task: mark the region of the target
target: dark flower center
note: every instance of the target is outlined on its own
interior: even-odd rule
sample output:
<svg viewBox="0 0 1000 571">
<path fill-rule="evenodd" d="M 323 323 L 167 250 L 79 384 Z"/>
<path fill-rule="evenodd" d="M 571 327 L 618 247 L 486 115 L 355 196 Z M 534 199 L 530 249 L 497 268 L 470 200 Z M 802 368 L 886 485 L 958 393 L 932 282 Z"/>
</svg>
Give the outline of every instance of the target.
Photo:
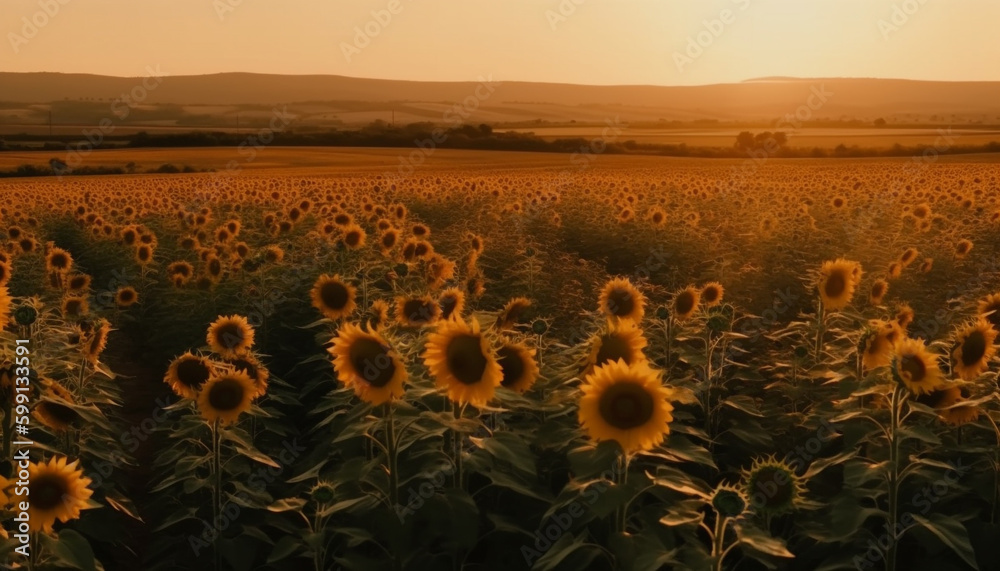
<svg viewBox="0 0 1000 571">
<path fill-rule="evenodd" d="M 619 382 L 607 388 L 601 395 L 599 403 L 599 408 L 601 416 L 606 422 L 617 429 L 628 430 L 644 425 L 653 417 L 654 409 L 654 401 L 652 395 L 641 386 L 635 383 Z"/>
<path fill-rule="evenodd" d="M 451 340 L 446 349 L 446 360 L 449 370 L 458 381 L 467 385 L 476 384 L 482 380 L 488 361 L 481 348 L 481 338 L 477 335 L 462 334 Z"/>
</svg>

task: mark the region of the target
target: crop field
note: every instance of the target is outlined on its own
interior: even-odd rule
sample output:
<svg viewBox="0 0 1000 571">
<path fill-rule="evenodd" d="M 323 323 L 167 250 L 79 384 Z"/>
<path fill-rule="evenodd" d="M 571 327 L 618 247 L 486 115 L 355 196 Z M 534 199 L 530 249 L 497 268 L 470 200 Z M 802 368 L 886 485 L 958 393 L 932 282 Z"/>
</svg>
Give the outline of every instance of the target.
<svg viewBox="0 0 1000 571">
<path fill-rule="evenodd" d="M 1000 444 L 996 343 L 1000 320 L 1000 166 L 984 159 L 726 161 L 607 157 L 579 170 L 563 156 L 437 151 L 417 168 L 399 171 L 399 150 L 270 149 L 235 173 L 0 179 L 0 388 L 4 461 L 30 439 L 33 461 L 5 466 L 2 557 L 25 569 L 604 570 L 990 570 L 1000 561 Z M 236 150 L 96 151 L 89 161 L 191 164 L 222 171 Z M 30 472 L 30 568 L 18 554 L 15 487 Z M 48 161 L 50 154 L 4 153 L 11 165 Z"/>
</svg>

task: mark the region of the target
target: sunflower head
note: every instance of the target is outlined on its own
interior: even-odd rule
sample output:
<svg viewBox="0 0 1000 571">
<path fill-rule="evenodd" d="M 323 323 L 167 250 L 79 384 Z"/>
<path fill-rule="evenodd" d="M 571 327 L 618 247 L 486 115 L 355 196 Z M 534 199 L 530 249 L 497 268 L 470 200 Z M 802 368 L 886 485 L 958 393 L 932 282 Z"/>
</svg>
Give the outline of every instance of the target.
<svg viewBox="0 0 1000 571">
<path fill-rule="evenodd" d="M 672 303 L 671 312 L 673 317 L 679 321 L 685 321 L 691 318 L 696 312 L 699 307 L 701 291 L 693 286 L 689 286 L 675 294 Z"/>
<path fill-rule="evenodd" d="M 601 366 L 611 362 L 621 360 L 628 364 L 633 364 L 645 361 L 643 350 L 648 343 L 640 328 L 632 322 L 615 322 L 611 321 L 603 332 L 593 338 L 586 371 L 590 371 L 595 367 Z"/>
<path fill-rule="evenodd" d="M 352 313 L 356 307 L 355 297 L 356 289 L 351 285 L 345 282 L 338 276 L 330 277 L 324 273 L 316 281 L 310 293 L 312 305 L 328 319 L 335 320 L 346 317 Z"/>
<path fill-rule="evenodd" d="M 457 288 L 448 288 L 441 293 L 438 300 L 438 304 L 441 310 L 441 319 L 445 320 L 455 318 L 460 320 L 465 304 L 465 293 L 461 290 Z"/>
<path fill-rule="evenodd" d="M 497 358 L 503 374 L 501 385 L 506 388 L 522 394 L 531 388 L 538 376 L 539 369 L 534 357 L 536 353 L 535 349 L 530 349 L 522 344 L 506 343 L 497 350 Z"/>
<path fill-rule="evenodd" d="M 756 459 L 749 470 L 743 471 L 743 482 L 744 492 L 749 499 L 752 508 L 760 513 L 780 514 L 793 511 L 804 496 L 805 492 L 804 484 L 801 477 L 797 475 L 792 467 L 783 461 L 778 461 L 773 457 Z"/>
<path fill-rule="evenodd" d="M 210 362 L 203 357 L 187 352 L 172 361 L 165 375 L 164 380 L 179 397 L 190 399 L 196 399 L 199 391 L 214 372 Z"/>
<path fill-rule="evenodd" d="M 949 382 L 943 387 L 921 396 L 917 397 L 917 402 L 933 408 L 938 414 L 939 419 L 946 424 L 957 427 L 975 421 L 982 411 L 975 405 L 965 404 L 969 396 L 967 389 L 958 385 L 957 383 Z"/>
<path fill-rule="evenodd" d="M 532 304 L 531 300 L 524 297 L 517 297 L 510 300 L 504 307 L 499 314 L 496 321 L 496 327 L 501 330 L 509 330 L 514 328 L 517 324 L 521 322 L 525 313 Z"/>
<path fill-rule="evenodd" d="M 138 292 L 132 286 L 125 286 L 118 289 L 115 295 L 115 302 L 118 307 L 122 308 L 126 308 L 130 307 L 138 302 Z"/>
<path fill-rule="evenodd" d="M 53 525 L 57 520 L 64 523 L 79 518 L 81 510 L 87 509 L 88 500 L 94 492 L 87 487 L 92 481 L 83 475 L 82 470 L 78 469 L 78 461 L 68 462 L 67 457 L 53 457 L 49 461 L 29 464 L 29 488 L 28 493 L 31 500 L 29 506 L 29 531 L 53 533 Z"/>
<path fill-rule="evenodd" d="M 860 341 L 859 348 L 862 353 L 862 363 L 865 370 L 870 370 L 881 367 L 889 366 L 892 362 L 893 350 L 895 343 L 904 338 L 904 333 L 895 321 L 884 322 L 880 321 L 872 321 Z"/>
<path fill-rule="evenodd" d="M 235 370 L 243 372 L 249 376 L 253 382 L 256 390 L 252 398 L 257 398 L 264 395 L 268 386 L 269 372 L 267 368 L 251 353 L 247 353 L 243 355 L 232 359 L 226 360 L 226 364 Z"/>
<path fill-rule="evenodd" d="M 208 327 L 207 342 L 212 351 L 224 358 L 231 358 L 239 356 L 247 352 L 254 343 L 254 330 L 245 317 L 238 315 L 220 316 Z"/>
<path fill-rule="evenodd" d="M 440 317 L 441 309 L 434 299 L 426 295 L 418 297 L 398 297 L 396 300 L 396 313 L 397 321 L 402 325 L 408 327 L 419 327 L 431 325 L 437 322 Z"/>
<path fill-rule="evenodd" d="M 734 518 L 738 517 L 744 513 L 749 505 L 749 503 L 744 491 L 735 486 L 722 484 L 715 489 L 711 498 L 711 502 L 714 509 L 723 517 Z"/>
<path fill-rule="evenodd" d="M 978 305 L 978 313 L 992 325 L 994 329 L 1000 331 L 1000 293 L 995 293 L 980 301 Z"/>
<path fill-rule="evenodd" d="M 918 396 L 929 393 L 943 386 L 946 381 L 938 366 L 937 357 L 928 351 L 922 341 L 908 338 L 900 341 L 895 345 L 892 361 L 892 370 L 894 379 L 905 385 L 910 392 Z"/>
<path fill-rule="evenodd" d="M 702 287 L 699 297 L 702 304 L 706 307 L 715 307 L 721 303 L 724 295 L 724 288 L 719 282 L 709 282 Z"/>
<path fill-rule="evenodd" d="M 859 263 L 841 259 L 824 262 L 820 269 L 818 287 L 819 293 L 825 309 L 832 311 L 843 309 L 849 305 L 853 296 L 857 284 L 861 276 L 861 267 Z"/>
<path fill-rule="evenodd" d="M 204 385 L 198 395 L 197 401 L 198 407 L 204 419 L 210 423 L 218 422 L 223 425 L 230 424 L 236 421 L 241 413 L 250 411 L 252 400 L 257 391 L 252 379 L 243 371 L 232 371 L 213 375 Z"/>
<path fill-rule="evenodd" d="M 669 431 L 673 408 L 669 401 L 673 392 L 662 384 L 660 374 L 643 363 L 628 364 L 622 359 L 597 367 L 586 376 L 582 385 L 578 412 L 579 422 L 588 436 L 594 441 L 615 440 L 626 454 L 652 449 L 662 443 Z"/>
<path fill-rule="evenodd" d="M 45 388 L 42 399 L 34 408 L 33 415 L 40 423 L 58 433 L 64 432 L 71 427 L 79 424 L 81 420 L 79 413 L 73 408 L 75 401 L 71 393 L 55 381 L 44 382 Z"/>
<path fill-rule="evenodd" d="M 872 284 L 869 296 L 869 303 L 876 306 L 880 305 L 889 288 L 888 282 L 884 279 L 878 279 Z"/>
<path fill-rule="evenodd" d="M 952 366 L 955 373 L 965 380 L 974 382 L 988 367 L 990 361 L 996 353 L 995 343 L 997 334 L 991 323 L 980 317 L 976 322 L 968 325 L 956 332 L 955 337 L 955 343 L 951 353 Z"/>
<path fill-rule="evenodd" d="M 493 398 L 496 388 L 503 380 L 502 370 L 488 340 L 480 328 L 478 321 L 449 320 L 440 322 L 436 331 L 429 335 L 422 357 L 438 388 L 445 391 L 450 399 L 460 405 L 468 404 L 480 408 Z"/>
<path fill-rule="evenodd" d="M 353 323 L 345 323 L 340 328 L 329 349 L 338 380 L 346 386 L 351 387 L 359 398 L 373 405 L 378 405 L 400 398 L 404 395 L 404 384 L 407 378 L 407 373 L 400 357 L 381 334 L 374 331 L 368 332 Z"/>
<path fill-rule="evenodd" d="M 607 317 L 640 322 L 644 314 L 645 298 L 641 292 L 626 278 L 616 278 L 606 283 L 599 298 L 598 303 L 600 309 Z"/>
</svg>

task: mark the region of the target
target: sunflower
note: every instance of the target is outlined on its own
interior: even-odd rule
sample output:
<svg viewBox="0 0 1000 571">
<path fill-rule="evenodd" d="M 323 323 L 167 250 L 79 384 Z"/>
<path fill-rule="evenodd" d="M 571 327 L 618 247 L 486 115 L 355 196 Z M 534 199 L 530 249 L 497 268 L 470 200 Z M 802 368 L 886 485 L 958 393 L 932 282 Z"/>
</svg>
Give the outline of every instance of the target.
<svg viewBox="0 0 1000 571">
<path fill-rule="evenodd" d="M 536 351 L 521 344 L 506 343 L 497 350 L 497 355 L 503 376 L 501 386 L 522 394 L 531 388 L 539 374 L 539 368 L 534 358 Z"/>
<path fill-rule="evenodd" d="M 528 299 L 524 297 L 518 297 L 512 299 L 506 304 L 499 314 L 495 323 L 496 327 L 501 330 L 507 330 L 512 329 L 519 321 L 526 309 L 530 307 L 532 302 Z"/>
<path fill-rule="evenodd" d="M 721 484 L 713 491 L 711 498 L 712 507 L 722 516 L 729 518 L 734 518 L 738 517 L 744 513 L 749 505 L 749 501 L 742 489 L 731 485 Z"/>
<path fill-rule="evenodd" d="M 136 248 L 134 258 L 141 266 L 145 266 L 152 262 L 153 256 L 153 247 L 148 244 L 142 244 Z"/>
<path fill-rule="evenodd" d="M 868 331 L 862 340 L 861 347 L 863 351 L 862 358 L 862 364 L 865 370 L 870 370 L 891 365 L 894 345 L 904 337 L 903 331 L 895 321 L 886 322 L 880 321 L 873 321 L 870 325 Z"/>
<path fill-rule="evenodd" d="M 955 251 L 955 255 L 957 259 L 962 259 L 966 257 L 973 248 L 973 244 L 970 240 L 966 239 L 962 239 L 956 244 Z"/>
<path fill-rule="evenodd" d="M 606 316 L 633 321 L 637 323 L 641 321 L 644 314 L 645 297 L 627 278 L 617 278 L 606 282 L 598 301 L 599 308 Z"/>
<path fill-rule="evenodd" d="M 109 335 L 111 331 L 111 325 L 106 319 L 101 318 L 94 324 L 93 328 L 88 337 L 85 351 L 87 359 L 92 363 L 96 364 L 100 356 L 106 348 Z"/>
<path fill-rule="evenodd" d="M 89 304 L 86 298 L 77 296 L 68 296 L 64 298 L 61 309 L 64 317 L 82 317 L 88 314 L 89 310 Z"/>
<path fill-rule="evenodd" d="M 189 262 L 183 261 L 178 261 L 170 263 L 166 272 L 176 287 L 182 286 L 189 282 L 194 275 L 194 268 Z"/>
<path fill-rule="evenodd" d="M 256 357 L 249 353 L 238 357 L 226 360 L 226 363 L 231 366 L 234 370 L 243 372 L 249 376 L 254 383 L 256 391 L 253 397 L 255 399 L 265 394 L 268 385 L 269 371 Z"/>
<path fill-rule="evenodd" d="M 87 509 L 88 500 L 94 492 L 87 487 L 91 482 L 77 466 L 79 461 L 68 462 L 67 457 L 53 457 L 48 462 L 30 463 L 28 469 L 29 477 L 28 494 L 30 498 L 29 511 L 29 531 L 51 533 L 56 520 L 65 523 L 79 517 L 82 509 Z"/>
<path fill-rule="evenodd" d="M 45 388 L 42 398 L 34 408 L 32 414 L 35 419 L 55 432 L 60 433 L 79 423 L 81 419 L 80 415 L 70 405 L 76 404 L 71 392 L 54 381 L 44 382 Z"/>
<path fill-rule="evenodd" d="M 179 397 L 190 399 L 196 399 L 199 391 L 212 375 L 212 368 L 210 362 L 204 358 L 187 352 L 172 361 L 165 375 L 164 380 Z"/>
<path fill-rule="evenodd" d="M 835 311 L 845 308 L 850 302 L 861 274 L 860 265 L 856 262 L 840 259 L 824 262 L 821 267 L 818 288 L 824 308 L 831 311 Z"/>
<path fill-rule="evenodd" d="M 351 387 L 359 398 L 373 405 L 378 405 L 403 397 L 407 372 L 399 355 L 377 331 L 367 332 L 357 325 L 346 323 L 339 328 L 337 336 L 332 340 L 332 346 L 328 350 L 332 356 L 333 364 L 338 380 L 346 386 Z"/>
<path fill-rule="evenodd" d="M 198 394 L 197 401 L 198 407 L 206 421 L 210 423 L 218 422 L 223 425 L 235 422 L 241 413 L 250 411 L 252 400 L 257 391 L 253 380 L 243 371 L 233 371 L 211 376 Z"/>
<path fill-rule="evenodd" d="M 465 305 L 465 296 L 464 292 L 457 288 L 452 287 L 447 289 L 442 292 L 438 299 L 438 304 L 441 309 L 441 318 L 446 320 L 451 318 L 460 319 Z"/>
<path fill-rule="evenodd" d="M 905 268 L 915 261 L 918 256 L 919 252 L 916 248 L 910 247 L 905 250 L 900 256 L 899 261 Z"/>
<path fill-rule="evenodd" d="M 212 351 L 225 358 L 231 358 L 239 356 L 246 352 L 253 345 L 255 332 L 245 317 L 238 315 L 220 316 L 209 326 L 207 334 L 207 342 Z"/>
<path fill-rule="evenodd" d="M 63 249 L 57 247 L 53 247 L 48 250 L 45 260 L 46 271 L 50 273 L 56 273 L 64 275 L 72 269 L 73 263 L 73 259 L 69 252 Z"/>
<path fill-rule="evenodd" d="M 118 307 L 123 308 L 127 308 L 138 302 L 138 293 L 132 286 L 125 286 L 118 289 L 115 295 L 115 302 Z"/>
<path fill-rule="evenodd" d="M 709 308 L 717 306 L 721 303 L 724 295 L 724 288 L 719 282 L 709 282 L 702 287 L 699 296 L 700 303 Z"/>
<path fill-rule="evenodd" d="M 631 322 L 609 322 L 607 329 L 602 333 L 593 338 L 592 344 L 585 371 L 589 373 L 594 368 L 612 362 L 621 360 L 630 365 L 645 361 L 645 356 L 642 351 L 647 345 L 647 341 L 638 326 Z"/>
<path fill-rule="evenodd" d="M 693 286 L 689 286 L 675 294 L 672 303 L 672 316 L 679 321 L 684 321 L 692 317 L 699 307 L 700 297 L 700 291 Z"/>
<path fill-rule="evenodd" d="M 988 367 L 990 361 L 996 352 L 995 343 L 997 332 L 990 323 L 983 318 L 979 318 L 977 322 L 968 325 L 955 334 L 955 345 L 952 351 L 951 356 L 953 371 L 961 378 L 968 381 L 976 380 Z"/>
<path fill-rule="evenodd" d="M 359 226 L 353 225 L 344 228 L 340 241 L 349 249 L 358 249 L 364 246 L 366 242 L 366 232 Z"/>
<path fill-rule="evenodd" d="M 892 362 L 893 374 L 897 381 L 903 383 L 910 391 L 916 395 L 926 394 L 943 386 L 947 382 L 939 368 L 936 356 L 929 352 L 922 341 L 914 339 L 903 339 L 895 347 Z"/>
<path fill-rule="evenodd" d="M 91 284 L 91 276 L 84 274 L 72 274 L 66 281 L 66 288 L 71 291 L 78 292 L 82 292 L 89 289 Z M 0 286 L 4 283 L 2 279 L 0 279 Z"/>
<path fill-rule="evenodd" d="M 343 281 L 339 275 L 331 277 L 324 273 L 316 281 L 310 293 L 313 307 L 320 311 L 324 317 L 333 320 L 344 318 L 351 314 L 356 307 L 355 299 L 356 289 L 351 285 Z"/>
<path fill-rule="evenodd" d="M 643 363 L 628 364 L 622 359 L 597 367 L 586 376 L 582 385 L 578 413 L 579 422 L 590 438 L 596 441 L 615 440 L 627 454 L 651 449 L 662 443 L 669 430 L 673 408 L 669 401 L 673 391 L 662 385 L 661 375 Z"/>
<path fill-rule="evenodd" d="M 902 330 L 905 331 L 915 318 L 915 311 L 907 304 L 902 304 L 897 311 L 897 314 L 895 320 Z"/>
<path fill-rule="evenodd" d="M 933 266 L 933 258 L 925 258 L 920 267 L 919 270 L 922 273 L 928 273 L 932 270 Z"/>
<path fill-rule="evenodd" d="M 402 325 L 409 327 L 418 327 L 434 324 L 439 318 L 441 313 L 441 309 L 435 301 L 429 296 L 424 296 L 418 297 L 398 297 L 396 300 L 396 317 L 398 322 Z"/>
<path fill-rule="evenodd" d="M 375 330 L 379 329 L 388 323 L 390 307 L 388 303 L 383 300 L 373 300 L 367 314 L 367 322 L 368 328 Z"/>
<path fill-rule="evenodd" d="M 978 311 L 979 315 L 987 320 L 996 330 L 1000 331 L 1000 293 L 996 293 L 986 297 L 978 303 Z"/>
<path fill-rule="evenodd" d="M 266 262 L 274 264 L 280 263 L 284 258 L 284 251 L 278 245 L 269 245 L 264 248 L 264 258 Z"/>
<path fill-rule="evenodd" d="M 889 288 L 888 282 L 884 279 L 878 279 L 872 284 L 869 297 L 869 303 L 876 306 L 880 305 Z"/>
<path fill-rule="evenodd" d="M 423 361 L 433 377 L 438 388 L 446 391 L 449 399 L 461 405 L 470 404 L 481 409 L 493 397 L 497 386 L 503 381 L 502 369 L 482 332 L 478 321 L 474 320 L 470 323 L 460 320 L 441 321 L 436 331 L 428 336 L 423 355 Z"/>
<path fill-rule="evenodd" d="M 934 409 L 938 414 L 941 421 L 952 426 L 960 426 L 972 422 L 977 419 L 981 411 L 977 405 L 963 404 L 968 397 L 966 389 L 957 385 L 957 383 L 949 383 L 944 387 L 918 397 L 917 401 Z"/>
<path fill-rule="evenodd" d="M 749 499 L 751 507 L 759 512 L 773 514 L 783 514 L 794 510 L 801 501 L 805 494 L 805 489 L 803 480 L 790 465 L 782 461 L 778 461 L 773 457 L 763 459 L 755 459 L 750 469 L 743 472 L 743 482 L 744 492 Z"/>
</svg>

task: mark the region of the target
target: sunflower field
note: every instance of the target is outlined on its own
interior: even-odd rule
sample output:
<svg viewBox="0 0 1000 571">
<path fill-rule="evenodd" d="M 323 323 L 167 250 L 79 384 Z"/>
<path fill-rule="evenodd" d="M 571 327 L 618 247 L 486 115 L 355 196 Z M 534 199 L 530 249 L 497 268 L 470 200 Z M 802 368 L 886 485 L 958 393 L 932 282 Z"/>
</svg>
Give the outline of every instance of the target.
<svg viewBox="0 0 1000 571">
<path fill-rule="evenodd" d="M 10 569 L 413 570 L 935 570 L 1000 570 L 1000 442 L 996 344 L 1000 321 L 1000 167 L 986 163 L 914 164 L 900 161 L 772 161 L 738 177 L 727 162 L 669 161 L 662 168 L 592 169 L 567 178 L 554 169 L 429 170 L 398 178 L 373 173 L 134 176 L 0 182 L 0 365 L 2 557 Z M 31 458 L 17 456 L 26 439 Z"/>
</svg>

